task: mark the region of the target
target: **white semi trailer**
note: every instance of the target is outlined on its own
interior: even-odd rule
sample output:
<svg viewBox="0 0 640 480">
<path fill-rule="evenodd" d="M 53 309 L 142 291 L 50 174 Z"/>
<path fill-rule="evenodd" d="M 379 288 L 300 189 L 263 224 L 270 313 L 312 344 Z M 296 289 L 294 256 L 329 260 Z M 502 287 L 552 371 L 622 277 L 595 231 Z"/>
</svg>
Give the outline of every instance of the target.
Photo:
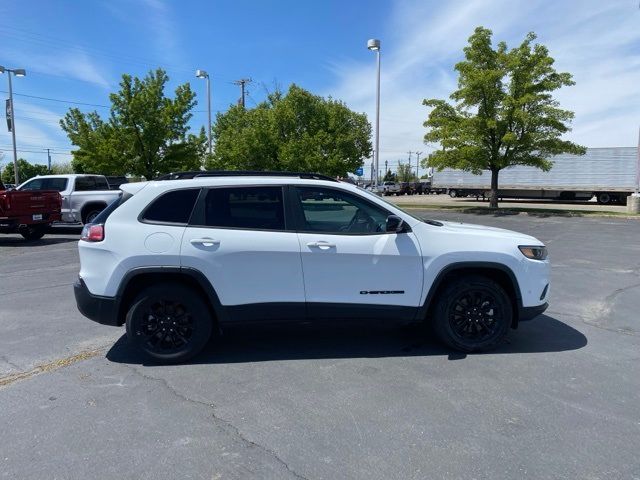
<svg viewBox="0 0 640 480">
<path fill-rule="evenodd" d="M 559 155 L 552 158 L 553 166 L 548 173 L 533 167 L 517 166 L 501 170 L 499 174 L 499 198 L 528 198 L 574 200 L 589 200 L 595 196 L 599 203 L 626 202 L 626 197 L 635 191 L 637 179 L 638 159 L 638 149 L 634 147 L 616 147 L 612 148 L 589 148 L 584 156 L 570 155 Z M 445 169 L 433 172 L 432 189 L 448 193 L 451 197 L 462 196 L 489 196 L 491 172 L 483 171 L 481 175 L 454 169 Z"/>
</svg>

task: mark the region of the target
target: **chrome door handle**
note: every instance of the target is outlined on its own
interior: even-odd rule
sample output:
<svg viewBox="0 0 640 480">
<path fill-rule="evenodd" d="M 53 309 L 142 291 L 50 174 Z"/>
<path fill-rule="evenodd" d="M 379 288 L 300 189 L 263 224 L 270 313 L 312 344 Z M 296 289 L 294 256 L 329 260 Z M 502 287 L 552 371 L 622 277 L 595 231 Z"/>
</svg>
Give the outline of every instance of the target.
<svg viewBox="0 0 640 480">
<path fill-rule="evenodd" d="M 326 250 L 330 248 L 335 248 L 336 246 L 337 245 L 324 241 L 318 241 L 316 242 L 311 242 L 307 243 L 307 246 L 311 248 L 319 248 L 323 250 Z"/>
<path fill-rule="evenodd" d="M 220 241 L 218 240 L 213 239 L 209 238 L 196 238 L 190 240 L 190 243 L 194 245 L 202 245 L 206 247 L 216 246 L 220 244 Z"/>
</svg>

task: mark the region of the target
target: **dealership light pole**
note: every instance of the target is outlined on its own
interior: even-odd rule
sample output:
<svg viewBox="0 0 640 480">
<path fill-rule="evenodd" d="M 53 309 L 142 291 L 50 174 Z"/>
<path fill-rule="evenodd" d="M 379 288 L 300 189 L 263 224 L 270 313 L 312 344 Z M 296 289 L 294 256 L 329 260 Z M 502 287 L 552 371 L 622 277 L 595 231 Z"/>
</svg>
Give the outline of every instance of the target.
<svg viewBox="0 0 640 480">
<path fill-rule="evenodd" d="M 211 124 L 212 126 L 211 117 L 211 98 L 210 79 L 209 75 L 206 71 L 198 69 L 196 72 L 196 78 L 206 79 L 207 91 L 208 113 L 208 150 L 210 155 L 212 152 L 212 141 Z"/>
<path fill-rule="evenodd" d="M 19 185 L 19 174 L 16 144 L 15 129 L 15 119 L 13 99 L 11 74 L 17 77 L 22 77 L 26 75 L 25 69 L 15 69 L 5 68 L 4 66 L 0 66 L 0 73 L 7 73 L 9 89 L 9 98 L 6 111 L 7 115 L 7 121 L 11 120 L 10 124 L 11 128 L 14 160 L 14 179 L 16 186 Z"/>
<path fill-rule="evenodd" d="M 375 148 L 374 152 L 375 156 L 375 169 L 374 186 L 378 187 L 379 167 L 379 134 L 380 112 L 380 54 L 381 42 L 377 39 L 370 39 L 367 43 L 367 48 L 372 51 L 376 51 L 377 61 L 377 76 L 376 99 L 376 116 L 375 139 Z"/>
</svg>

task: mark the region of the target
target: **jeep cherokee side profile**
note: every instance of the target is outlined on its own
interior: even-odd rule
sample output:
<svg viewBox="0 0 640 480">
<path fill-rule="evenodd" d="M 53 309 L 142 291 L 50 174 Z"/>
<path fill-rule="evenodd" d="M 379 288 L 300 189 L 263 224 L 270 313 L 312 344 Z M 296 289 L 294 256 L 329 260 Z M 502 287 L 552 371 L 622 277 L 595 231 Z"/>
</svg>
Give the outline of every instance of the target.
<svg viewBox="0 0 640 480">
<path fill-rule="evenodd" d="M 547 306 L 550 267 L 545 246 L 534 237 L 496 228 L 419 219 L 363 189 L 319 175 L 266 172 L 194 172 L 169 175 L 170 179 L 121 185 L 122 195 L 84 228 L 79 247 L 81 269 L 74 290 L 79 311 L 98 323 L 126 327 L 128 339 L 156 362 L 179 363 L 199 353 L 215 329 L 239 322 L 294 321 L 356 318 L 430 322 L 439 339 L 452 348 L 467 352 L 486 350 L 496 346 L 510 328 L 543 312 Z"/>
</svg>

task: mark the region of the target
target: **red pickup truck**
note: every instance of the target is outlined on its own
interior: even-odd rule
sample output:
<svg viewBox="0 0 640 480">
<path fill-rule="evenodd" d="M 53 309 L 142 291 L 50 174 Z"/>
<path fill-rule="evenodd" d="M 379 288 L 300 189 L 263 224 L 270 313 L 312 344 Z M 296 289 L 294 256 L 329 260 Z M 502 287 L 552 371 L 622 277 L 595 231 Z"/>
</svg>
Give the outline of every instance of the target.
<svg viewBox="0 0 640 480">
<path fill-rule="evenodd" d="M 61 206 L 62 202 L 59 192 L 50 190 L 26 191 L 5 190 L 4 186 L 0 180 L 0 233 L 19 233 L 27 240 L 36 240 L 43 237 L 48 227 L 55 221 L 61 221 Z"/>
</svg>

